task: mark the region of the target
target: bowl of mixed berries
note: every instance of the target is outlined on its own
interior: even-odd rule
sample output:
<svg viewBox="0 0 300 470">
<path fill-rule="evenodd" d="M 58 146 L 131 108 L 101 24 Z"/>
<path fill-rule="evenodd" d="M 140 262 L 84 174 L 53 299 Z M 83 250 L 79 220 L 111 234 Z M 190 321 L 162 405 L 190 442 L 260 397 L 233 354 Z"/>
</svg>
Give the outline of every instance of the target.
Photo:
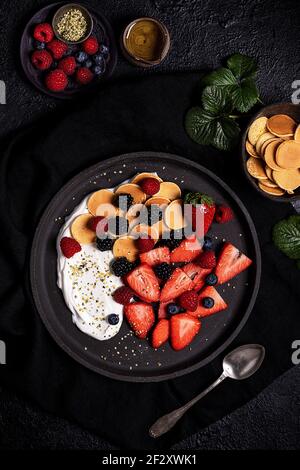
<svg viewBox="0 0 300 470">
<path fill-rule="evenodd" d="M 26 75 L 35 86 L 48 94 L 61 98 L 70 98 L 79 92 L 89 90 L 102 80 L 110 76 L 114 67 L 116 59 L 115 45 L 109 25 L 103 17 L 90 13 L 91 19 L 89 23 L 81 16 L 81 11 L 74 6 L 64 13 L 65 17 L 60 18 L 61 26 L 53 21 L 58 10 L 47 7 L 34 16 L 26 26 L 21 43 L 21 61 Z M 81 33 L 83 40 L 78 40 Z M 69 40 L 74 37 L 74 41 Z M 89 24 L 89 30 L 86 29 Z"/>
</svg>

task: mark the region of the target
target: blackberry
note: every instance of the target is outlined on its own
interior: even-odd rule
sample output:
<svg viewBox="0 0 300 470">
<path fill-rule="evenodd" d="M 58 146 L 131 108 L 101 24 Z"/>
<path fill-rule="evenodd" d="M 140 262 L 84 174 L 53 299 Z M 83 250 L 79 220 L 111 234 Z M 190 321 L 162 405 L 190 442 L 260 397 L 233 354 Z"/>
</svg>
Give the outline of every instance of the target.
<svg viewBox="0 0 300 470">
<path fill-rule="evenodd" d="M 172 271 L 172 266 L 169 264 L 165 262 L 162 263 L 154 267 L 155 274 L 161 279 L 164 280 L 168 280 L 171 275 Z"/>
<path fill-rule="evenodd" d="M 128 221 L 126 218 L 117 216 L 117 217 L 109 219 L 108 224 L 108 229 L 111 234 L 118 236 L 127 234 L 128 230 Z"/>
<path fill-rule="evenodd" d="M 96 242 L 97 246 L 97 248 L 101 251 L 107 251 L 112 249 L 114 243 L 114 239 L 109 238 L 105 237 L 107 238 L 97 238 Z"/>
<path fill-rule="evenodd" d="M 121 277 L 122 277 L 129 273 L 133 268 L 132 262 L 128 261 L 126 257 L 119 257 L 114 260 L 111 264 L 111 270 L 116 276 Z"/>
<path fill-rule="evenodd" d="M 114 205 L 125 211 L 129 209 L 133 203 L 134 201 L 133 196 L 129 194 L 123 193 L 119 193 L 121 194 L 117 194 L 114 199 Z"/>
<path fill-rule="evenodd" d="M 148 212 L 148 225 L 151 226 L 161 220 L 162 220 L 163 214 L 161 209 L 158 205 L 152 204 L 147 208 Z"/>
<path fill-rule="evenodd" d="M 167 233 L 168 236 L 165 240 L 163 234 L 163 241 L 165 245 L 166 246 L 171 250 L 172 250 L 178 247 L 182 241 L 184 237 L 183 236 L 182 230 L 172 230 L 168 235 Z"/>
</svg>

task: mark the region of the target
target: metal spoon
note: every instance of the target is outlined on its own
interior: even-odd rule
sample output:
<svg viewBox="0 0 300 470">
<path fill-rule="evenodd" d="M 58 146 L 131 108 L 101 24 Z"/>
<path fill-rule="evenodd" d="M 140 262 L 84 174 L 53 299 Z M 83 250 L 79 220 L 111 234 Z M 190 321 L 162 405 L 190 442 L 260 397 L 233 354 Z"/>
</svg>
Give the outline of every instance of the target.
<svg viewBox="0 0 300 470">
<path fill-rule="evenodd" d="M 227 378 L 238 380 L 242 380 L 248 378 L 260 368 L 265 356 L 265 348 L 258 344 L 249 344 L 237 348 L 227 354 L 223 360 L 223 372 L 217 380 L 205 390 L 183 406 L 159 418 L 150 428 L 149 433 L 151 437 L 156 438 L 162 435 L 170 430 L 185 413 L 189 409 L 218 385 Z"/>
</svg>

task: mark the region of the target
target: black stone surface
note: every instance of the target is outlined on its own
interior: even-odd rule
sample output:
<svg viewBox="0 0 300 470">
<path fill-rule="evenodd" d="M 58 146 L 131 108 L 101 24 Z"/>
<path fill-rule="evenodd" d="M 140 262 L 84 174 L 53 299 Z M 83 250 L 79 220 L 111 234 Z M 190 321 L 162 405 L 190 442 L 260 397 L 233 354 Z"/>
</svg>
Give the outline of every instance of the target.
<svg viewBox="0 0 300 470">
<path fill-rule="evenodd" d="M 129 64 L 120 56 L 114 79 L 133 76 L 179 70 L 203 70 L 218 66 L 223 58 L 232 53 L 238 51 L 257 57 L 260 69 L 258 79 L 262 99 L 265 103 L 290 101 L 293 90 L 292 85 L 294 80 L 300 79 L 300 65 L 299 58 L 300 42 L 299 25 L 300 5 L 298 0 L 278 1 L 249 1 L 159 0 L 138 1 L 130 0 L 94 0 L 86 3 L 103 12 L 111 22 L 118 36 L 127 22 L 138 16 L 150 15 L 161 19 L 171 31 L 172 48 L 166 60 L 159 68 L 144 71 Z M 244 448 L 300 448 L 299 429 L 299 402 L 298 395 L 300 375 L 299 368 L 295 367 L 272 385 L 262 394 L 243 408 L 176 446 L 181 449 L 196 448 L 200 449 L 215 448 L 231 449 Z M 2 0 L 0 4 L 0 80 L 5 80 L 7 95 L 7 105 L 0 105 L 0 141 L 3 146 L 17 130 L 34 122 L 44 115 L 68 104 L 42 95 L 27 82 L 20 67 L 18 53 L 20 35 L 27 20 L 35 10 L 50 2 L 27 0 Z M 0 448 L 110 448 L 110 445 L 66 422 L 47 415 L 3 389 L 0 394 Z"/>
</svg>

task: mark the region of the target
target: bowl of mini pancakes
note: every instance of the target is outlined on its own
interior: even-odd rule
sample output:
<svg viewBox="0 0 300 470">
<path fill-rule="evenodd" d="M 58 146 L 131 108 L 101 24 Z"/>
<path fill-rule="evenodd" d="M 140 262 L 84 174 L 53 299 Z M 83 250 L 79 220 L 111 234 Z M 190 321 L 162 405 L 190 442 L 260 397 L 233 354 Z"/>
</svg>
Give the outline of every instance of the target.
<svg viewBox="0 0 300 470">
<path fill-rule="evenodd" d="M 284 202 L 291 202 L 300 199 L 300 105 L 285 103 L 271 105 L 265 107 L 253 117 L 242 139 L 242 148 L 243 164 L 246 175 L 251 184 L 263 195 L 277 201 Z"/>
</svg>

